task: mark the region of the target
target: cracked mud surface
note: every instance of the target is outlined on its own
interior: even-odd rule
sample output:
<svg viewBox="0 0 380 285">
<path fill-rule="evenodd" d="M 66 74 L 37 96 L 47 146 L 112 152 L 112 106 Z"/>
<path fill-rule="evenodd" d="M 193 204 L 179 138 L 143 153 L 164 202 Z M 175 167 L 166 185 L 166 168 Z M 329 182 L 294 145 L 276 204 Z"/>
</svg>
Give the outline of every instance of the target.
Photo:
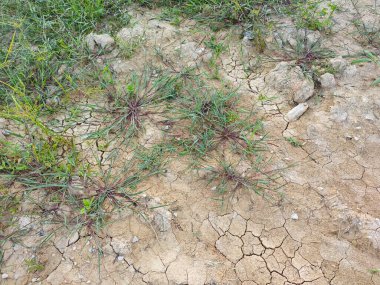
<svg viewBox="0 0 380 285">
<path fill-rule="evenodd" d="M 160 230 L 153 230 L 150 224 L 128 212 L 118 213 L 107 226 L 103 235 L 96 238 L 65 231 L 48 241 L 48 246 L 39 251 L 32 250 L 38 242 L 38 230 L 46 226 L 33 223 L 33 217 L 29 217 L 25 224 L 34 228 L 35 235 L 26 236 L 18 246 L 7 245 L 1 272 L 10 275 L 2 284 L 98 284 L 252 284 L 260 285 L 269 284 L 364 284 L 380 284 L 380 274 L 371 274 L 369 270 L 380 266 L 380 87 L 369 87 L 375 75 L 380 76 L 380 68 L 370 64 L 352 67 L 348 60 L 342 60 L 344 67 L 336 75 L 336 87 L 320 89 L 307 101 L 309 108 L 298 121 L 288 122 L 285 115 L 295 106 L 289 102 L 294 90 L 287 90 L 271 80 L 282 80 L 276 73 L 278 62 L 267 61 L 258 72 L 247 71 L 247 67 L 255 63 L 257 55 L 250 43 L 242 42 L 236 29 L 220 32 L 218 38 L 228 45 L 228 51 L 222 53 L 220 74 L 223 79 L 237 86 L 244 100 L 256 105 L 258 115 L 262 117 L 271 142 L 270 147 L 275 165 L 284 169 L 282 173 L 284 181 L 282 196 L 268 199 L 240 189 L 223 207 L 215 200 L 213 190 L 180 160 L 169 162 L 165 176 L 152 178 L 147 182 L 147 195 L 159 198 L 160 203 L 170 205 L 159 210 L 164 224 Z M 153 47 L 160 47 L 166 64 L 176 67 L 197 65 L 201 70 L 210 56 L 202 41 L 205 33 L 195 29 L 196 23 L 187 20 L 178 28 L 156 20 L 154 12 L 134 12 L 138 26 L 121 31 L 122 36 L 128 37 L 136 33 L 144 33 L 147 40 L 144 49 L 129 60 L 123 60 L 117 57 L 99 58 L 100 66 L 108 61 L 121 82 L 125 73 L 142 68 L 143 60 L 154 58 Z M 325 41 L 339 56 L 356 49 L 363 49 L 355 39 L 348 36 L 351 9 L 347 9 L 336 16 L 337 25 L 342 27 Z M 34 255 L 45 265 L 43 271 L 33 274 L 27 272 L 23 259 Z M 80 125 L 73 125 L 72 132 L 78 134 L 85 133 L 96 126 L 97 118 L 89 114 Z M 157 130 L 148 128 L 144 138 L 147 145 L 157 138 Z M 294 147 L 284 139 L 294 136 L 303 144 L 299 147 Z M 98 262 L 97 242 L 103 247 L 102 261 Z M 274 99 L 257 103 L 261 93 Z"/>
</svg>

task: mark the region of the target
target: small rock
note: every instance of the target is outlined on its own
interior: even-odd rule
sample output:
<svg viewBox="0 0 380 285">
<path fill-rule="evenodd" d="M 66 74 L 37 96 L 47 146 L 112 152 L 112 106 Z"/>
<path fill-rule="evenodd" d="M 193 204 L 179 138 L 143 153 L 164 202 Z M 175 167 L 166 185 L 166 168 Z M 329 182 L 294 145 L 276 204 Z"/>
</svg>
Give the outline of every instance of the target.
<svg viewBox="0 0 380 285">
<path fill-rule="evenodd" d="M 336 83 L 334 75 L 330 73 L 326 73 L 322 75 L 321 76 L 320 80 L 322 88 L 331 88 L 336 86 Z"/>
<path fill-rule="evenodd" d="M 97 47 L 100 47 L 101 49 L 108 50 L 108 51 L 112 50 L 115 43 L 115 41 L 110 35 L 106 34 L 99 34 L 90 33 L 90 34 L 86 36 L 85 41 L 89 49 L 93 52 L 97 50 Z"/>
<path fill-rule="evenodd" d="M 294 95 L 293 98 L 294 101 L 298 103 L 303 103 L 313 96 L 314 92 L 314 84 L 312 80 L 305 79 L 302 83 L 301 87 L 298 90 Z"/>
<path fill-rule="evenodd" d="M 37 282 L 38 280 L 38 278 L 32 278 L 31 282 L 32 281 L 33 282 Z"/>
<path fill-rule="evenodd" d="M 298 220 L 299 218 L 297 213 L 293 212 L 291 215 L 291 219 L 294 220 Z"/>
<path fill-rule="evenodd" d="M 340 56 L 341 57 L 334 58 L 330 60 L 330 63 L 335 70 L 340 73 L 342 73 L 344 71 L 348 64 L 347 61 Z"/>
<path fill-rule="evenodd" d="M 7 136 L 9 136 L 12 132 L 11 131 L 7 129 L 4 129 L 1 131 L 2 135 Z"/>
<path fill-rule="evenodd" d="M 29 229 L 33 227 L 32 223 L 32 219 L 30 217 L 26 216 L 21 216 L 23 217 L 20 217 L 19 221 L 19 225 L 20 229 L 28 228 Z"/>
<path fill-rule="evenodd" d="M 132 243 L 135 243 L 139 241 L 139 238 L 137 236 L 133 236 L 132 241 Z"/>
<path fill-rule="evenodd" d="M 119 256 L 117 257 L 118 261 L 123 261 L 124 260 L 124 256 Z"/>
<path fill-rule="evenodd" d="M 344 122 L 348 117 L 348 115 L 346 111 L 341 107 L 337 106 L 334 106 L 331 108 L 330 115 L 331 113 L 330 117 L 333 121 L 338 122 Z"/>
<path fill-rule="evenodd" d="M 80 237 L 78 232 L 74 232 L 69 238 L 68 241 L 67 246 L 69 246 L 73 244 L 78 241 Z"/>
<path fill-rule="evenodd" d="M 254 33 L 253 35 L 252 31 L 245 31 L 243 35 L 243 39 L 246 40 L 253 40 L 254 38 Z"/>
<path fill-rule="evenodd" d="M 159 212 L 158 212 L 154 215 L 153 220 L 154 224 L 156 225 L 160 232 L 164 232 L 170 229 L 171 227 L 171 222 L 170 224 L 171 216 L 170 212 L 161 211 Z"/>
<path fill-rule="evenodd" d="M 343 78 L 350 80 L 352 80 L 352 78 L 356 76 L 357 72 L 357 70 L 356 66 L 352 65 L 348 66 L 344 71 L 343 74 Z"/>
<path fill-rule="evenodd" d="M 295 67 L 286 62 L 280 62 L 273 70 L 269 72 L 265 79 L 265 83 L 279 92 L 283 93 L 287 96 L 289 100 L 292 100 L 298 103 L 302 103 L 306 102 L 309 98 L 313 96 L 314 92 L 314 85 L 313 81 L 305 77 L 301 68 L 297 66 Z"/>
<path fill-rule="evenodd" d="M 9 275 L 7 273 L 3 273 L 2 275 L 2 279 L 8 279 Z"/>
<path fill-rule="evenodd" d="M 305 113 L 308 108 L 308 104 L 304 103 L 300 104 L 295 107 L 287 113 L 286 118 L 288 122 L 293 122 L 297 120 Z"/>
</svg>

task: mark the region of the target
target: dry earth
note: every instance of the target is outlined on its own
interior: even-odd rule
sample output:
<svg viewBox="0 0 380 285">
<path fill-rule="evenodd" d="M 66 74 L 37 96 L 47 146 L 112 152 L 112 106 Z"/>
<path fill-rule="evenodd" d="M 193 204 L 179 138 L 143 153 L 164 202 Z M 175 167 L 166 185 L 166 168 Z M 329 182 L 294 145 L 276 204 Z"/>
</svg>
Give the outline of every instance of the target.
<svg viewBox="0 0 380 285">
<path fill-rule="evenodd" d="M 370 271 L 380 267 L 380 89 L 369 85 L 380 74 L 380 69 L 373 64 L 350 65 L 351 59 L 343 59 L 338 55 L 347 55 L 366 49 L 351 22 L 356 13 L 349 2 L 339 1 L 338 5 L 343 8 L 334 17 L 335 23 L 332 34 L 323 36 L 322 44 L 337 53 L 331 62 L 338 72 L 332 78 L 327 75 L 320 88 L 313 88 L 290 62 L 281 60 L 278 51 L 269 48 L 265 56 L 258 54 L 250 41 L 241 38 L 240 27 L 217 33 L 216 38 L 228 47 L 218 60 L 221 79 L 238 87 L 244 102 L 255 105 L 258 116 L 263 118 L 274 165 L 282 171 L 284 185 L 281 189 L 282 195 L 267 199 L 241 189 L 222 205 L 215 200 L 216 193 L 180 160 L 171 161 L 164 176 L 152 178 L 146 182 L 147 197 L 155 197 L 152 203 L 169 205 L 156 210 L 151 225 L 127 210 L 116 215 L 97 239 L 78 233 L 63 232 L 54 236 L 43 249 L 35 250 L 45 226 L 27 215 L 20 220 L 20 226 L 29 227 L 34 234 L 24 237 L 18 245 L 6 244 L 1 284 L 255 284 L 259 285 L 268 284 L 354 284 L 371 285 L 380 284 L 380 275 Z M 134 10 L 132 14 L 136 24 L 120 31 L 119 36 L 128 40 L 134 37 L 144 37 L 144 44 L 131 59 L 120 59 L 116 50 L 98 58 L 99 67 L 109 63 L 121 83 L 130 70 L 142 70 L 145 62 L 158 62 L 156 50 L 160 50 L 164 63 L 172 68 L 196 65 L 199 71 L 207 70 L 211 54 L 203 42 L 209 31 L 191 20 L 183 21 L 179 28 L 157 19 L 158 11 Z M 372 2 L 360 1 L 360 8 L 374 24 L 379 24 L 379 17 Z M 297 120 L 289 120 L 288 113 L 295 105 L 293 101 L 308 103 L 308 110 Z M 43 270 L 34 274 L 28 273 L 24 260 L 36 256 L 45 266 Z M 85 133 L 94 126 L 96 118 L 83 118 L 84 124 L 71 128 L 75 134 Z M 290 22 L 282 19 L 278 35 L 289 40 L 294 36 Z M 146 135 L 141 142 L 147 145 L 160 138 L 160 130 L 148 126 Z M 103 246 L 104 254 L 99 263 L 96 247 L 97 242 Z M 295 148 L 285 138 L 294 137 L 303 144 Z M 309 32 L 310 42 L 319 37 L 319 33 Z M 263 95 L 273 100 L 258 100 Z M 263 61 L 258 65 L 259 56 Z"/>
</svg>

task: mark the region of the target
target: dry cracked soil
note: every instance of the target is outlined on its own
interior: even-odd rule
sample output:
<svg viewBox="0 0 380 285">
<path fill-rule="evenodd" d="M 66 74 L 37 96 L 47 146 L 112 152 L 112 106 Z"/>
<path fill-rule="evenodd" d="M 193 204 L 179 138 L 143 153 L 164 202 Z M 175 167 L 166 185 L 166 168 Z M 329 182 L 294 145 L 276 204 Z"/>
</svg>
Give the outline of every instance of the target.
<svg viewBox="0 0 380 285">
<path fill-rule="evenodd" d="M 258 53 L 250 40 L 241 36 L 242 28 L 234 27 L 216 33 L 216 39 L 227 47 L 217 60 L 220 79 L 236 87 L 244 102 L 255 106 L 256 115 L 263 120 L 273 165 L 280 169 L 283 182 L 280 195 L 266 198 L 241 188 L 222 205 L 216 200 L 214 190 L 180 159 L 169 161 L 165 175 L 151 178 L 146 182 L 146 195 L 154 203 L 167 205 L 156 209 L 152 224 L 128 211 L 117 213 L 95 242 L 102 244 L 103 254 L 100 261 L 93 238 L 79 232 L 64 232 L 51 238 L 42 249 L 34 251 L 35 244 L 40 240 L 41 225 L 30 216 L 20 218 L 20 226 L 29 227 L 31 233 L 16 244 L 6 243 L 1 284 L 245 284 L 256 284 L 373 285 L 380 284 L 380 276 L 376 271 L 380 265 L 380 86 L 371 86 L 371 82 L 380 75 L 380 68 L 372 63 L 352 65 L 350 58 L 342 57 L 360 52 L 367 47 L 357 37 L 352 22 L 356 12 L 348 1 L 336 1 L 343 9 L 334 15 L 334 26 L 330 35 L 309 31 L 307 35 L 311 43 L 321 38 L 323 45 L 336 54 L 328 60 L 337 72 L 320 77 L 321 87 L 310 84 L 291 60 L 281 60 L 278 49 L 269 49 L 264 56 Z M 145 39 L 142 45 L 130 59 L 120 58 L 116 49 L 98 57 L 97 64 L 101 67 L 107 62 L 120 81 L 130 72 L 143 69 L 145 63 L 157 61 L 156 51 L 160 49 L 161 61 L 173 68 L 194 67 L 200 72 L 208 69 L 213 52 L 205 46 L 204 39 L 210 32 L 192 20 L 185 20 L 177 27 L 158 19 L 159 11 L 136 9 L 131 11 L 135 26 L 122 29 L 117 36 L 129 40 L 138 37 Z M 274 43 L 280 39 L 294 40 L 295 33 L 290 21 L 280 20 L 278 30 L 268 41 Z M 374 15 L 373 1 L 358 1 L 365 16 L 379 24 L 379 7 Z M 83 118 L 83 124 L 71 127 L 72 134 L 83 134 L 96 127 L 96 118 Z M 159 130 L 147 125 L 142 142 L 148 146 L 160 138 Z M 24 259 L 35 257 L 44 265 L 43 269 L 34 273 L 28 272 Z M 289 142 L 290 138 L 297 138 L 296 146 Z M 301 110 L 291 110 L 298 105 Z"/>
</svg>

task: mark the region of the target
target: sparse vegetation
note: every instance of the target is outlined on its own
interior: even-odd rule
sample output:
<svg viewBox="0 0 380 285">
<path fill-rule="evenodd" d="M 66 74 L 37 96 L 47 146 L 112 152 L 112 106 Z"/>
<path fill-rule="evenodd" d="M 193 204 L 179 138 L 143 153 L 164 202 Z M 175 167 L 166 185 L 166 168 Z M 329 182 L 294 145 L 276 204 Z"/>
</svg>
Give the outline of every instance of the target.
<svg viewBox="0 0 380 285">
<path fill-rule="evenodd" d="M 49 0 L 37 1 L 3 0 L 0 4 L 0 180 L 0 265 L 16 243 L 22 245 L 26 238 L 32 245 L 24 245 L 30 251 L 21 259 L 24 271 L 39 277 L 51 268 L 49 262 L 39 257 L 38 252 L 45 244 L 53 242 L 58 255 L 72 245 L 61 233 L 75 232 L 76 242 L 91 246 L 88 254 L 97 253 L 99 270 L 102 258 L 113 257 L 136 276 L 151 277 L 119 249 L 117 237 L 105 232 L 119 214 L 148 224 L 158 239 L 162 234 L 154 232 L 159 221 L 185 234 L 191 230 L 195 242 L 204 241 L 199 229 L 205 225 L 221 239 L 227 238 L 228 234 L 220 234 L 211 215 L 194 211 L 198 223 L 180 224 L 181 215 L 153 211 L 169 204 L 178 209 L 204 195 L 204 191 L 209 190 L 207 199 L 231 203 L 235 216 L 241 215 L 234 210 L 246 201 L 233 200 L 242 190 L 269 198 L 285 183 L 294 184 L 300 197 L 307 191 L 298 187 L 318 185 L 290 175 L 281 182 L 279 167 L 285 167 L 293 159 L 282 154 L 294 146 L 305 153 L 304 160 L 311 159 L 317 168 L 320 159 L 314 159 L 314 149 L 296 137 L 267 141 L 267 126 L 280 129 L 294 122 L 285 120 L 284 105 L 293 100 L 281 98 L 281 87 L 275 88 L 268 83 L 268 75 L 277 62 L 284 61 L 292 82 L 295 92 L 304 88 L 313 97 L 316 85 L 306 86 L 304 79 L 317 79 L 327 72 L 337 75 L 332 79 L 335 88 L 340 88 L 347 62 L 342 58 L 334 63 L 329 59 L 336 54 L 324 46 L 321 37 L 333 35 L 334 15 L 340 8 L 330 1 L 304 0 L 136 0 Z M 281 229 L 299 219 L 293 205 L 281 198 L 277 201 L 282 208 L 280 222 L 284 225 L 260 229 L 262 221 L 248 225 L 252 212 L 241 218 L 241 224 L 226 227 L 242 233 L 230 236 L 239 244 L 245 234 L 251 233 L 258 249 L 264 243 L 290 242 L 291 229 Z M 380 66 L 380 60 L 375 48 L 378 42 L 378 30 L 366 26 L 356 5 L 357 17 L 354 22 L 363 39 L 374 48 L 363 52 L 352 64 L 372 63 Z M 134 21 L 131 14 L 142 20 L 141 29 L 127 41 L 117 38 L 119 29 Z M 107 49 L 94 40 L 95 49 L 84 39 L 89 34 L 110 38 L 113 48 Z M 275 245 L 263 248 L 260 254 L 245 252 L 251 249 L 240 247 L 245 256 L 263 258 L 268 248 L 279 248 Z M 318 122 L 305 130 L 310 137 L 317 136 L 324 125 Z M 140 248 L 135 229 L 123 246 Z M 183 190 L 188 182 L 192 191 L 200 191 L 199 196 L 193 197 Z M 324 138 L 318 142 L 328 154 L 330 141 Z M 265 232 L 269 238 L 263 239 L 252 233 L 257 230 Z M 59 257 L 58 267 L 75 259 Z M 337 121 L 350 118 L 343 110 Z M 377 118 L 377 114 L 369 112 L 367 122 Z M 273 115 L 275 119 L 268 125 L 262 121 Z M 269 239 L 272 230 L 279 234 L 278 239 Z M 316 91 L 325 96 L 329 91 L 327 87 Z M 325 168 L 333 164 L 334 156 L 330 155 Z M 168 256 L 157 261 L 167 267 Z M 280 162 L 274 166 L 271 159 L 278 156 Z M 159 269 L 156 273 L 163 274 L 169 282 L 166 271 Z M 377 274 L 380 269 L 372 268 L 368 273 Z M 380 78 L 375 78 L 372 85 L 380 85 Z M 165 191 L 165 197 L 150 197 Z M 303 138 L 305 134 L 288 129 Z M 236 78 L 233 83 L 224 79 L 230 77 Z M 263 112 L 256 112 L 257 105 L 263 108 Z M 319 107 L 310 104 L 310 112 Z M 303 210 L 295 208 L 303 219 Z M 242 206 L 256 207 L 253 202 Z M 175 231 L 174 240 L 182 235 Z M 336 115 L 331 107 L 331 120 Z M 288 84 L 285 73 L 283 87 Z M 235 24 L 239 28 L 226 30 Z M 158 39 L 161 32 L 166 40 Z M 187 51 L 192 59 L 184 58 Z M 173 32 L 173 40 L 166 37 Z M 147 12 L 147 7 L 158 9 Z M 335 91 L 331 101 L 337 98 Z"/>
<path fill-rule="evenodd" d="M 364 51 L 362 55 L 362 58 L 358 59 L 352 61 L 352 64 L 356 64 L 371 63 L 375 64 L 380 67 L 380 57 L 376 55 L 369 51 Z M 380 84 L 380 76 L 379 78 L 375 78 L 371 85 L 375 86 Z"/>
</svg>

